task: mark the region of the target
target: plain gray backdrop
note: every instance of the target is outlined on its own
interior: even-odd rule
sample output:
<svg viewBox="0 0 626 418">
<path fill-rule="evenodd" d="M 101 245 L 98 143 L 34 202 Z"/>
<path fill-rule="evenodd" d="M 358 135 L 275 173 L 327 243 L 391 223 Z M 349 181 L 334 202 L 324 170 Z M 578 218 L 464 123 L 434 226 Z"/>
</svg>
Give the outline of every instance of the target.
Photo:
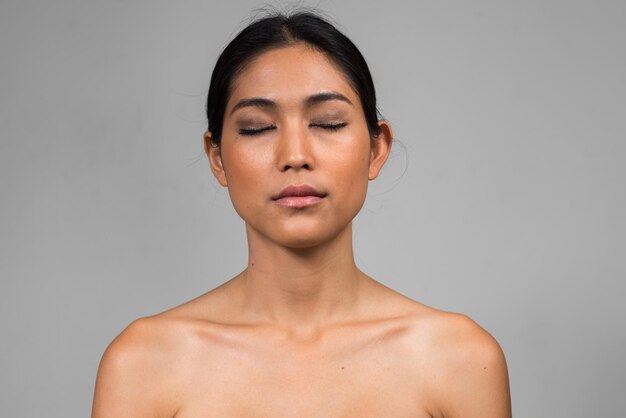
<svg viewBox="0 0 626 418">
<path fill-rule="evenodd" d="M 413 299 L 437 308 L 467 314 L 499 340 L 508 360 L 514 417 L 567 417 L 622 416 L 626 407 L 625 317 L 626 229 L 626 3 L 621 1 L 405 1 L 364 2 L 324 0 L 314 4 L 330 15 L 361 49 L 372 70 L 382 113 L 392 124 L 397 142 L 380 178 L 371 183 L 366 204 L 354 222 L 356 264 L 369 275 Z M 132 320 L 168 309 L 214 288 L 245 268 L 247 256 L 243 221 L 235 214 L 226 191 L 213 179 L 203 150 L 204 106 L 210 75 L 218 54 L 262 2 L 250 1 L 2 1 L 0 8 L 0 326 L 0 417 L 89 417 L 97 367 L 106 345 Z"/>
</svg>

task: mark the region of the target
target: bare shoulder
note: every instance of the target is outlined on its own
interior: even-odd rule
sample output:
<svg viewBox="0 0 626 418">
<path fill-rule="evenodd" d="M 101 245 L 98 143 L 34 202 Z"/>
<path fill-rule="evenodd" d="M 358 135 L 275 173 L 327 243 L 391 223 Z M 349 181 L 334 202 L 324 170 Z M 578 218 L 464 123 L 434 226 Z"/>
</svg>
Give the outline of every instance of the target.
<svg viewBox="0 0 626 418">
<path fill-rule="evenodd" d="M 92 412 L 92 418 L 127 417 L 174 417 L 183 399 L 188 388 L 188 375 L 193 369 L 189 363 L 205 340 L 207 326 L 211 323 L 205 319 L 213 317 L 213 312 L 219 312 L 224 304 L 219 296 L 220 286 L 189 301 L 160 313 L 134 320 L 108 345 L 101 359 L 97 374 Z"/>
<path fill-rule="evenodd" d="M 408 350 L 403 353 L 404 365 L 412 372 L 423 403 L 427 405 L 432 416 L 451 418 L 510 418 L 512 413 L 507 365 L 503 351 L 495 338 L 475 321 L 467 315 L 435 309 L 395 292 L 386 292 L 387 298 L 377 298 L 389 301 L 383 305 L 385 309 L 403 312 L 399 317 L 409 331 L 403 335 L 402 346 Z"/>
<path fill-rule="evenodd" d="M 511 408 L 508 372 L 504 354 L 499 344 L 493 336 L 467 315 L 439 310 L 422 306 L 414 320 L 415 333 L 420 339 L 421 354 L 430 360 L 427 372 L 431 377 L 433 396 L 443 416 L 451 418 L 458 417 L 507 418 L 511 417 Z"/>
<path fill-rule="evenodd" d="M 132 416 L 137 417 L 173 417 L 176 411 L 177 395 L 176 385 L 177 375 L 176 357 L 182 346 L 178 340 L 175 321 L 167 317 L 156 315 L 157 316 L 139 318 L 130 323 L 106 348 L 99 365 L 96 381 L 92 414 L 92 418 Z"/>
<path fill-rule="evenodd" d="M 464 357 L 459 360 L 478 360 L 480 356 L 495 357 L 502 355 L 502 351 L 496 339 L 469 316 L 459 313 L 443 311 L 425 306 L 415 320 L 416 325 L 425 331 L 433 343 L 437 346 L 440 351 L 443 349 L 447 355 L 453 354 Z"/>
</svg>

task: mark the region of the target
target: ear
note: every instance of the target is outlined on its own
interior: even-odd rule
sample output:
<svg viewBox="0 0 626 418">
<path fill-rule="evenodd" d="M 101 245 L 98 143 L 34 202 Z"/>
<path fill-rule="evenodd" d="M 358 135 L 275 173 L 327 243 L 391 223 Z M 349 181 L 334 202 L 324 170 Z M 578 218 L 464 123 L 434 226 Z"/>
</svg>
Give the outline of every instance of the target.
<svg viewBox="0 0 626 418">
<path fill-rule="evenodd" d="M 379 120 L 378 124 L 380 131 L 379 135 L 375 137 L 371 147 L 368 179 L 373 180 L 377 177 L 384 164 L 387 159 L 391 149 L 393 139 L 391 127 L 385 120 Z"/>
<path fill-rule="evenodd" d="M 222 186 L 227 187 L 227 182 L 226 175 L 222 160 L 221 154 L 221 150 L 220 146 L 213 145 L 211 142 L 211 132 L 207 130 L 204 135 L 204 141 L 205 151 L 209 160 L 211 170 L 218 181 Z"/>
</svg>

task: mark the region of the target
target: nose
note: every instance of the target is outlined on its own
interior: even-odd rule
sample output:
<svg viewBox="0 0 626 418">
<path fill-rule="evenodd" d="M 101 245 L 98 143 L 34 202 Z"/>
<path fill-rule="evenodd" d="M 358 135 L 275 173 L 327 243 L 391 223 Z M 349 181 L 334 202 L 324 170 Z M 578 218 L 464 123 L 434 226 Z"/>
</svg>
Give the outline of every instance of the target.
<svg viewBox="0 0 626 418">
<path fill-rule="evenodd" d="M 310 170 L 314 169 L 314 160 L 311 139 L 307 132 L 303 127 L 294 124 L 290 127 L 285 127 L 279 137 L 279 143 L 277 147 L 277 155 L 278 169 L 282 172 L 292 169 L 299 170 L 304 168 Z"/>
</svg>

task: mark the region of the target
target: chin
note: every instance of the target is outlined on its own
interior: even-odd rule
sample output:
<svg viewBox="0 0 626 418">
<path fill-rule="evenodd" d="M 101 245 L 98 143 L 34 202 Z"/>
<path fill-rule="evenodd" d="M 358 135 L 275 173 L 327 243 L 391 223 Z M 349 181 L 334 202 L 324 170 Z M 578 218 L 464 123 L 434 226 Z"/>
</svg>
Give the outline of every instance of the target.
<svg viewBox="0 0 626 418">
<path fill-rule="evenodd" d="M 298 228 L 294 230 L 288 229 L 274 232 L 272 239 L 277 243 L 289 248 L 296 248 L 300 249 L 307 248 L 311 248 L 322 245 L 337 238 L 346 228 L 350 223 L 346 225 L 335 225 L 327 223 L 316 227 L 304 228 Z"/>
<path fill-rule="evenodd" d="M 248 218 L 246 223 L 250 229 L 248 232 L 271 241 L 287 248 L 302 249 L 315 247 L 326 243 L 333 240 L 345 230 L 351 222 L 351 218 L 346 217 L 344 221 L 336 216 L 326 217 L 312 217 L 308 218 L 299 216 L 288 219 L 276 219 L 272 222 L 258 222 L 260 219 Z"/>
<path fill-rule="evenodd" d="M 267 231 L 269 239 L 282 246 L 292 248 L 310 248 L 322 244 L 332 238 L 332 235 L 325 231 L 320 227 L 316 228 L 308 228 L 286 229 Z"/>
<path fill-rule="evenodd" d="M 285 239 L 285 238 L 274 241 L 287 248 L 297 249 L 301 249 L 312 248 L 320 245 L 327 241 L 326 239 L 322 239 L 318 236 L 312 237 L 294 237 L 291 239 Z"/>
</svg>

